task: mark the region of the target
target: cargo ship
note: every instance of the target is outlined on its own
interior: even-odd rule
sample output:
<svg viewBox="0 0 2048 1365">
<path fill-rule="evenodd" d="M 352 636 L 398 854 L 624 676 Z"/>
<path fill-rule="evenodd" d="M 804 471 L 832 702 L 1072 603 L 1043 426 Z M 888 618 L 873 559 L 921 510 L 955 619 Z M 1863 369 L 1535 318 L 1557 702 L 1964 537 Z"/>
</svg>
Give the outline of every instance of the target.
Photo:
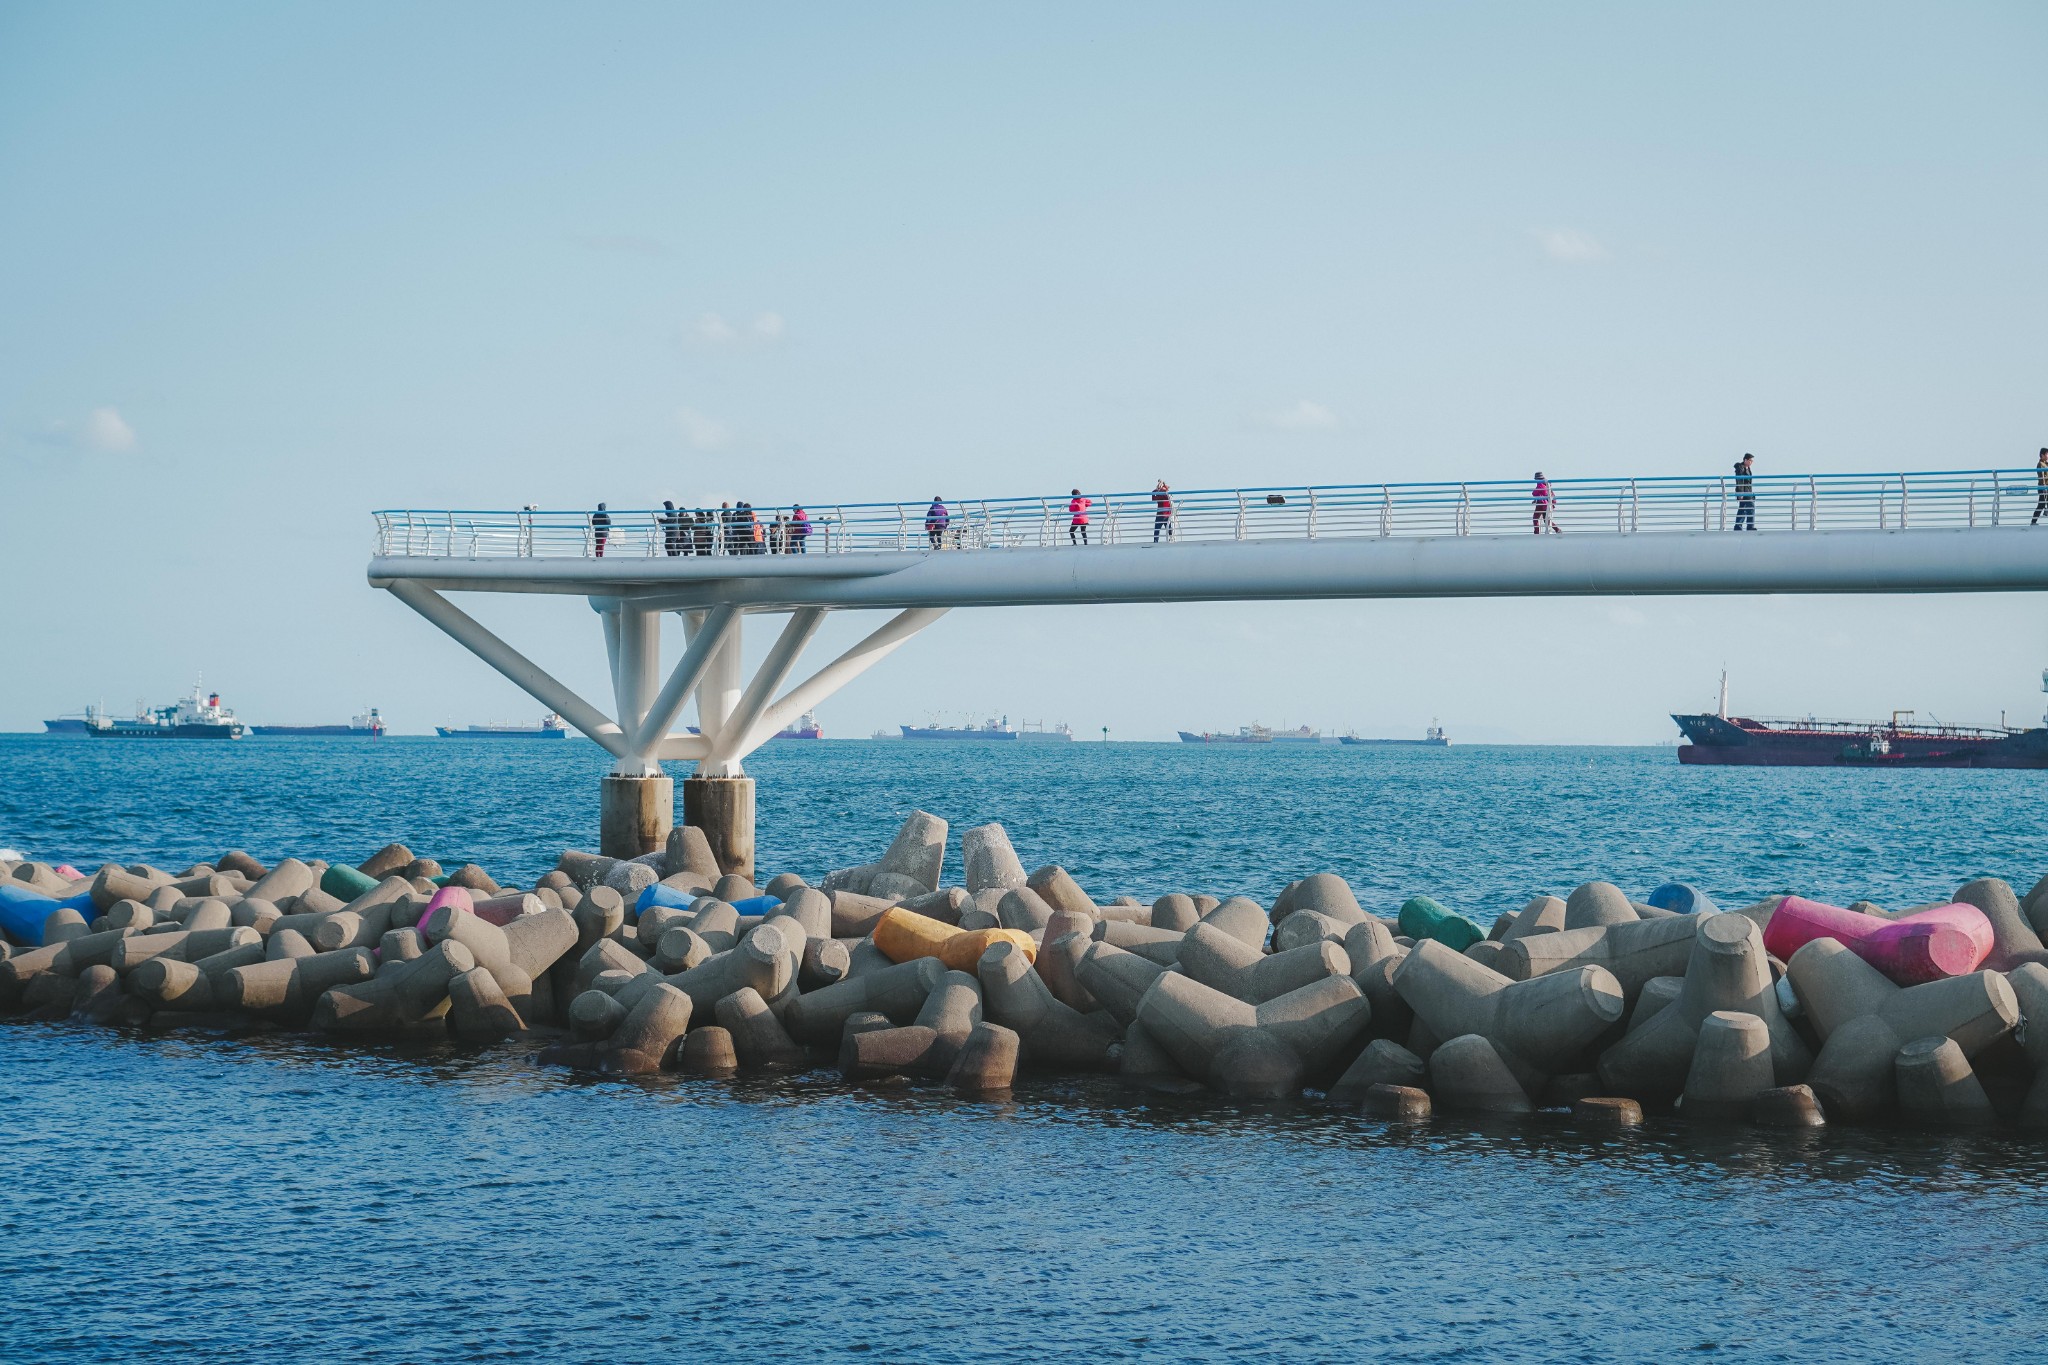
<svg viewBox="0 0 2048 1365">
<path fill-rule="evenodd" d="M 903 725 L 899 727 L 903 738 L 919 740 L 948 740 L 990 742 L 1014 742 L 1020 738 L 1020 733 L 1009 725 L 1007 717 L 999 719 L 991 718 L 976 726 L 943 726 L 935 722 L 926 726 Z"/>
<path fill-rule="evenodd" d="M 204 693 L 203 684 L 196 683 L 190 695 L 167 707 L 141 710 L 135 720 L 112 720 L 94 713 L 87 725 L 87 733 L 96 738 L 160 739 L 241 739 L 247 730 L 231 711 L 221 705 L 219 693 Z"/>
<path fill-rule="evenodd" d="M 1274 742 L 1275 736 L 1272 730 L 1261 725 L 1254 724 L 1239 729 L 1235 734 L 1220 732 L 1197 732 L 1178 731 L 1181 742 L 1208 744 L 1266 744 Z"/>
<path fill-rule="evenodd" d="M 102 709 L 96 704 L 88 704 L 81 713 L 69 714 L 58 718 L 45 720 L 46 733 L 84 735 L 104 721 Z"/>
<path fill-rule="evenodd" d="M 1728 715 L 1725 673 L 1718 712 L 1672 716 L 1687 740 L 1677 751 L 1680 763 L 1734 766 L 1841 766 L 1871 768 L 2048 768 L 2048 725 L 2026 728 L 1915 723 L 1913 711 L 1895 711 L 1888 721 L 1753 718 Z M 2048 672 L 2044 672 L 2044 691 L 2048 691 Z"/>
<path fill-rule="evenodd" d="M 1434 723 L 1425 729 L 1425 737 L 1418 739 L 1363 737 L 1350 733 L 1339 737 L 1339 743 L 1346 745 L 1448 747 L 1450 743 L 1442 726 Z"/>
<path fill-rule="evenodd" d="M 371 707 L 366 713 L 354 717 L 348 724 L 320 725 L 254 725 L 249 728 L 252 735 L 260 737 L 382 737 L 387 730 L 377 707 Z"/>
<path fill-rule="evenodd" d="M 777 740 L 815 740 L 823 738 L 822 729 L 813 712 L 806 711 L 794 725 L 784 728 L 770 738 Z M 698 726 L 688 726 L 688 731 L 692 734 L 702 734 Z"/>
<path fill-rule="evenodd" d="M 557 715 L 548 712 L 538 724 L 524 724 L 504 723 L 475 725 L 460 728 L 436 726 L 438 735 L 445 738 L 521 739 L 563 739 L 566 735 L 566 729 Z"/>
<path fill-rule="evenodd" d="M 1064 721 L 1048 729 L 1042 722 L 1025 722 L 1017 734 L 1018 741 L 1028 743 L 1055 742 L 1072 742 L 1074 737 L 1071 729 Z"/>
</svg>

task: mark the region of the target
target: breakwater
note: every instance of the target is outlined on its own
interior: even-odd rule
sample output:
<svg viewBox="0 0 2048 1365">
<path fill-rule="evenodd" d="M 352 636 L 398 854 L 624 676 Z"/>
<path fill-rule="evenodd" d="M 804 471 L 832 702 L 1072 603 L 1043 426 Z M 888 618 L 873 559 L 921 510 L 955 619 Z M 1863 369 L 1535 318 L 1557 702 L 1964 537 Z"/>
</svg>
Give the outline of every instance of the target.
<svg viewBox="0 0 2048 1365">
<path fill-rule="evenodd" d="M 0 921 L 13 941 L 0 965 L 0 1008 L 41 1020 L 77 1018 L 156 1029 L 302 1028 L 337 1036 L 489 1040 L 544 1033 L 543 1060 L 592 1072 L 718 1074 L 831 1067 L 860 1085 L 930 1082 L 975 1095 L 1008 1092 L 1020 1072 L 1109 1072 L 1146 1091 L 1207 1089 L 1236 1100 L 1318 1099 L 1412 1122 L 1442 1111 L 1497 1115 L 1566 1108 L 1583 1124 L 1629 1127 L 1666 1111 L 1694 1120 L 1800 1126 L 1897 1118 L 1936 1126 L 2048 1123 L 2048 1094 L 2033 1083 L 2048 1053 L 2048 1029 L 2025 1030 L 2027 1015 L 2048 1019 L 2048 892 L 1978 878 L 1938 905 L 1890 910 L 1778 896 L 1727 912 L 1691 886 L 1663 885 L 1638 902 L 1604 881 L 1534 898 L 1486 928 L 1423 895 L 1384 917 L 1367 911 L 1342 877 L 1322 872 L 1288 884 L 1271 903 L 1194 891 L 1095 903 L 1057 863 L 1027 873 L 1001 825 L 976 826 L 952 841 L 946 820 L 917 811 L 873 862 L 812 875 L 784 872 L 757 887 L 718 868 L 698 831 L 681 827 L 662 851 L 624 862 L 570 850 L 529 889 L 501 884 L 473 863 L 449 871 L 396 843 L 355 864 L 288 857 L 268 866 L 238 851 L 177 871 L 109 863 L 91 873 L 29 861 L 0 865 Z"/>
</svg>

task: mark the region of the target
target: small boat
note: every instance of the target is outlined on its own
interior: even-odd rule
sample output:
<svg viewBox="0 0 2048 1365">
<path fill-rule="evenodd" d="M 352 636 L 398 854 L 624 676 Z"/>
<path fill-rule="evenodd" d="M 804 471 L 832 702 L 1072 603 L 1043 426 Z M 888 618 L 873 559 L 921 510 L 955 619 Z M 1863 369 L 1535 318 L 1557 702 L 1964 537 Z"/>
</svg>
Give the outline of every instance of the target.
<svg viewBox="0 0 2048 1365">
<path fill-rule="evenodd" d="M 260 737 L 382 737 L 387 730 L 378 709 L 373 707 L 353 718 L 347 725 L 254 725 L 250 727 L 250 734 Z"/>
<path fill-rule="evenodd" d="M 1448 747 L 1450 743 L 1442 726 L 1434 723 L 1425 729 L 1425 736 L 1420 739 L 1361 737 L 1352 732 L 1338 737 L 1341 744 L 1349 745 L 1432 747 Z"/>
<path fill-rule="evenodd" d="M 88 726 L 87 733 L 96 738 L 241 739 L 247 730 L 231 711 L 221 705 L 219 693 L 204 693 L 203 683 L 196 683 L 191 694 L 170 706 L 152 709 L 139 708 L 135 721 L 113 720 L 97 715 Z"/>
<path fill-rule="evenodd" d="M 536 724 L 498 723 L 466 726 L 461 728 L 437 726 L 437 733 L 444 738 L 519 739 L 563 739 L 567 732 L 558 715 L 549 712 Z"/>
</svg>

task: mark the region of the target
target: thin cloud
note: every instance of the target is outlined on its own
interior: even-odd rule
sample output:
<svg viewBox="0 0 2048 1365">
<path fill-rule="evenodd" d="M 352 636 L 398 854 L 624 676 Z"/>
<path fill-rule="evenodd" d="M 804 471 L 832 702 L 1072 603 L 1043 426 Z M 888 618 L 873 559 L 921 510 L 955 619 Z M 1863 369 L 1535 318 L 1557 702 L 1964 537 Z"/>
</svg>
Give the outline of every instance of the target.
<svg viewBox="0 0 2048 1365">
<path fill-rule="evenodd" d="M 707 451 L 719 449 L 727 444 L 730 434 L 725 425 L 693 409 L 686 407 L 678 410 L 677 420 L 684 442 L 694 450 Z"/>
<path fill-rule="evenodd" d="M 134 429 L 115 408 L 108 406 L 96 409 L 87 416 L 82 433 L 83 442 L 92 449 L 108 453 L 124 453 L 136 449 L 137 439 Z"/>
<path fill-rule="evenodd" d="M 1276 429 L 1291 431 L 1325 431 L 1337 429 L 1339 422 L 1337 414 L 1325 405 L 1304 398 L 1287 408 L 1267 414 L 1265 422 Z"/>
<path fill-rule="evenodd" d="M 1591 235 L 1579 230 L 1566 228 L 1535 229 L 1533 234 L 1545 255 L 1555 261 L 1570 264 L 1584 264 L 1607 259 L 1609 252 L 1605 245 Z"/>
</svg>

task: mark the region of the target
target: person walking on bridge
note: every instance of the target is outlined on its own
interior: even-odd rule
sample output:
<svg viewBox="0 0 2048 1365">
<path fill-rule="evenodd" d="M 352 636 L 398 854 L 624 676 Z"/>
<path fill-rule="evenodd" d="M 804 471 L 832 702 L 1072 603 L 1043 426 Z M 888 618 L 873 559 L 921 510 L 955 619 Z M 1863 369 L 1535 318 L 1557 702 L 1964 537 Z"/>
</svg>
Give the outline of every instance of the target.
<svg viewBox="0 0 2048 1365">
<path fill-rule="evenodd" d="M 794 505 L 791 516 L 790 541 L 790 553 L 799 554 L 807 553 L 807 544 L 811 531 L 810 520 L 804 508 L 800 505 Z"/>
<path fill-rule="evenodd" d="M 1553 533 L 1561 533 L 1561 529 L 1555 523 L 1554 515 L 1557 503 L 1556 496 L 1542 471 L 1536 471 L 1532 494 L 1532 533 L 1540 535 L 1547 529 Z"/>
<path fill-rule="evenodd" d="M 1755 501 L 1752 478 L 1754 457 L 1752 453 L 1746 453 L 1734 466 L 1737 501 L 1737 513 L 1734 530 L 1755 531 Z"/>
<path fill-rule="evenodd" d="M 2040 450 L 2036 468 L 2037 501 L 2030 524 L 2038 524 L 2044 513 L 2048 513 L 2048 446 Z"/>
<path fill-rule="evenodd" d="M 1070 517 L 1069 534 L 1071 544 L 1088 545 L 1089 510 L 1092 505 L 1092 499 L 1085 497 L 1078 488 L 1072 488 L 1068 510 Z"/>
<path fill-rule="evenodd" d="M 668 557 L 677 557 L 682 552 L 682 534 L 681 529 L 682 513 L 675 509 L 673 501 L 665 499 L 663 505 L 665 510 L 660 519 L 663 529 L 664 547 Z"/>
<path fill-rule="evenodd" d="M 1156 482 L 1150 498 L 1156 506 L 1152 534 L 1152 541 L 1157 544 L 1163 531 L 1170 542 L 1173 538 L 1173 528 L 1172 523 L 1173 505 L 1168 484 L 1163 479 Z"/>
<path fill-rule="evenodd" d="M 944 536 L 949 524 L 950 518 L 946 503 L 936 494 L 928 509 L 924 522 L 924 527 L 932 549 L 937 550 L 942 549 Z"/>
<path fill-rule="evenodd" d="M 606 509 L 606 503 L 601 501 L 590 518 L 594 541 L 595 557 L 604 557 L 605 549 L 610 533 L 611 519 Z"/>
</svg>

